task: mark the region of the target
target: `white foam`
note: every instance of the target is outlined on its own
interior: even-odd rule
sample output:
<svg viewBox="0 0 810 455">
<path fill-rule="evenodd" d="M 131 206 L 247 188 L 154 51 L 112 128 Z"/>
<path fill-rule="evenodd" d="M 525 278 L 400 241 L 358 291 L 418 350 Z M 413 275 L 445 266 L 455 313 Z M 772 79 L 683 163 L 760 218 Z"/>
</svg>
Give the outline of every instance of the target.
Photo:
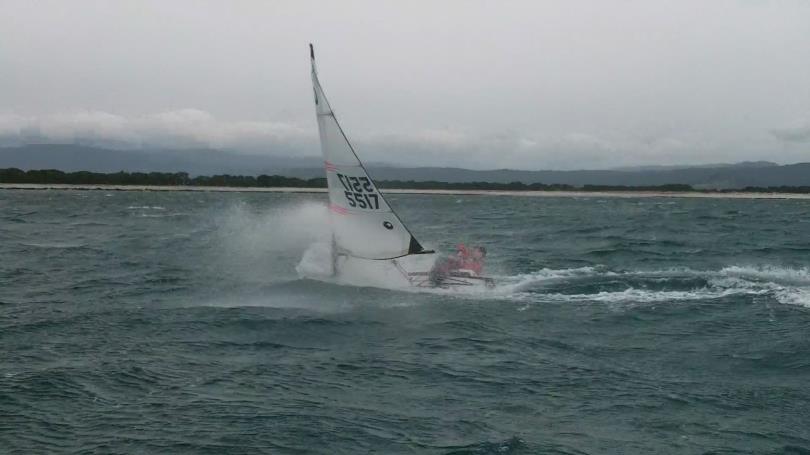
<svg viewBox="0 0 810 455">
<path fill-rule="evenodd" d="M 678 302 L 694 300 L 713 300 L 735 295 L 771 296 L 780 303 L 810 307 L 810 271 L 806 268 L 792 268 L 769 265 L 757 266 L 730 266 L 717 270 L 696 270 L 685 268 L 676 268 L 657 270 L 610 271 L 600 267 L 585 267 L 569 269 L 543 269 L 533 273 L 502 278 L 495 292 L 510 300 L 529 302 L 599 302 L 609 304 L 635 305 L 651 303 Z M 576 279 L 598 279 L 606 277 L 655 278 L 657 282 L 687 277 L 702 278 L 706 280 L 706 286 L 688 290 L 642 289 L 631 287 L 618 291 L 603 291 L 587 294 L 575 294 L 530 292 L 531 287 Z"/>
<path fill-rule="evenodd" d="M 613 276 L 618 275 L 617 273 L 594 267 L 580 267 L 582 268 L 564 269 L 550 269 L 546 268 L 530 273 L 511 276 L 504 276 L 496 277 L 496 281 L 499 285 L 495 288 L 500 293 L 507 293 L 520 292 L 534 285 L 562 280 L 568 280 L 574 278 L 578 278 L 596 276 Z"/>
<path fill-rule="evenodd" d="M 584 301 L 610 303 L 617 303 L 636 304 L 666 302 L 674 302 L 696 300 L 710 300 L 738 294 L 763 294 L 770 291 L 764 290 L 726 289 L 722 290 L 707 288 L 702 288 L 686 291 L 654 291 L 642 289 L 630 288 L 622 291 L 605 291 L 592 294 L 544 294 L 541 299 L 553 301 L 569 302 Z"/>
<path fill-rule="evenodd" d="M 307 249 L 295 269 L 300 277 L 323 280 L 332 276 L 334 271 L 332 258 L 331 245 L 327 242 L 313 242 Z"/>
<path fill-rule="evenodd" d="M 555 269 L 545 268 L 531 273 L 508 276 L 495 277 L 497 285 L 494 289 L 462 288 L 415 288 L 400 280 L 391 278 L 396 271 L 379 270 L 379 263 L 375 263 L 373 269 L 355 268 L 338 279 L 324 277 L 322 280 L 344 285 L 377 287 L 387 289 L 462 297 L 466 299 L 512 301 L 527 304 L 557 302 L 565 303 L 592 302 L 626 306 L 718 299 L 736 295 L 770 296 L 780 303 L 810 307 L 810 272 L 805 268 L 789 268 L 774 266 L 730 266 L 717 270 L 695 270 L 683 267 L 655 270 L 612 271 L 602 267 L 583 267 L 567 269 Z M 658 286 L 667 281 L 685 278 L 703 278 L 706 285 L 687 290 L 647 289 L 632 287 L 615 291 L 603 291 L 592 293 L 568 294 L 556 292 L 543 292 L 539 287 L 573 280 L 584 281 L 623 277 L 655 280 Z M 306 255 L 299 266 L 303 270 L 314 258 Z M 324 255 L 327 250 L 321 249 L 318 254 Z M 325 260 L 323 256 L 315 262 Z"/>
<path fill-rule="evenodd" d="M 790 268 L 767 265 L 763 266 L 731 266 L 723 268 L 720 272 L 721 275 L 759 280 L 765 280 L 784 283 L 790 283 L 804 285 L 810 285 L 810 271 L 806 267 L 798 268 Z"/>
<path fill-rule="evenodd" d="M 774 295 L 779 302 L 785 304 L 802 306 L 806 308 L 810 308 L 810 289 L 797 289 L 782 289 L 775 292 Z"/>
</svg>

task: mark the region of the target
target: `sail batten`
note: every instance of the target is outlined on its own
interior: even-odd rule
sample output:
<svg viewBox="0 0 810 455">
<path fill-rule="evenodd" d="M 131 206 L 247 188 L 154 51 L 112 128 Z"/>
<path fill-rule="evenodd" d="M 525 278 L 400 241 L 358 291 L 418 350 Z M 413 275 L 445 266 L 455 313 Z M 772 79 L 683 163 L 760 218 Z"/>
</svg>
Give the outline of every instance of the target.
<svg viewBox="0 0 810 455">
<path fill-rule="evenodd" d="M 363 259 L 391 259 L 409 255 L 427 253 L 407 228 L 387 202 L 366 170 L 337 120 L 319 81 L 314 58 L 314 50 L 311 45 L 312 80 L 321 147 L 329 192 L 331 225 L 336 248 L 346 254 Z"/>
</svg>

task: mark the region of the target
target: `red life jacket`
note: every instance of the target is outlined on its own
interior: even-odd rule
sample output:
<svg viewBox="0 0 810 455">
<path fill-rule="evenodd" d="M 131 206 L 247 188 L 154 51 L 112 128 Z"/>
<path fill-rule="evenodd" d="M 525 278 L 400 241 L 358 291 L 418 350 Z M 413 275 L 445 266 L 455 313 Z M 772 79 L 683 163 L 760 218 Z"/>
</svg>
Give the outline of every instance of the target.
<svg viewBox="0 0 810 455">
<path fill-rule="evenodd" d="M 483 269 L 483 265 L 481 262 L 474 259 L 469 260 L 464 262 L 460 268 L 465 269 L 471 270 L 477 274 L 481 274 Z"/>
<path fill-rule="evenodd" d="M 473 258 L 471 253 L 469 249 L 463 244 L 459 244 L 457 247 L 458 251 L 459 259 L 458 269 L 467 269 L 479 274 L 483 271 L 483 264 L 481 260 Z"/>
</svg>

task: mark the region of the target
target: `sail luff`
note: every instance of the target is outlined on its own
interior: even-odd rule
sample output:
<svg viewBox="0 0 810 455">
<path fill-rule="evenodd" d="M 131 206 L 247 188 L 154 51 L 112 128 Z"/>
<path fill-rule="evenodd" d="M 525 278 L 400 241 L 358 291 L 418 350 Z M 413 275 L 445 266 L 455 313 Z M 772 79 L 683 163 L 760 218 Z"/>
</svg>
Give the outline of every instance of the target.
<svg viewBox="0 0 810 455">
<path fill-rule="evenodd" d="M 336 118 L 319 81 L 314 56 L 314 49 L 310 43 L 310 52 L 312 68 L 312 78 L 321 146 L 324 157 L 329 192 L 333 231 L 338 247 L 353 256 L 368 259 L 391 259 L 412 254 L 433 253 L 424 249 L 388 203 L 365 168 Z M 376 253 L 367 245 L 362 244 L 348 236 L 354 229 L 344 226 L 344 236 L 334 232 L 340 227 L 342 218 L 353 215 L 358 223 L 374 227 L 365 233 L 371 238 L 400 244 L 399 248 L 392 246 L 382 246 Z M 397 233 L 401 229 L 407 238 Z M 344 244 L 354 243 L 353 247 Z M 360 251 L 366 249 L 366 254 Z"/>
</svg>

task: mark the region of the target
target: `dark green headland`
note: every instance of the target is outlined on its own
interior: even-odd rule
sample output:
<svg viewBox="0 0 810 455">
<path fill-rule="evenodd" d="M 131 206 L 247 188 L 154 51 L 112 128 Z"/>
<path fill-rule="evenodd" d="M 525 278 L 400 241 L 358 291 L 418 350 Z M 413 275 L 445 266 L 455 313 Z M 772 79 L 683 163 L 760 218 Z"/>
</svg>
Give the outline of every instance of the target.
<svg viewBox="0 0 810 455">
<path fill-rule="evenodd" d="M 266 175 L 252 176 L 223 174 L 219 175 L 190 177 L 188 173 L 182 172 L 169 173 L 159 172 L 129 172 L 101 173 L 84 171 L 68 172 L 50 169 L 25 171 L 15 168 L 0 169 L 0 183 L 7 184 L 129 185 L 148 186 L 206 186 L 248 188 L 326 188 L 326 178 L 317 178 L 305 179 L 275 175 Z M 608 185 L 575 185 L 512 182 L 508 183 L 486 182 L 455 182 L 399 180 L 382 180 L 376 182 L 380 188 L 397 189 L 442 190 L 491 190 L 514 191 L 629 191 L 696 192 L 713 193 L 740 192 L 810 193 L 810 186 L 790 186 L 748 187 L 732 190 L 716 190 L 698 189 L 686 184 L 671 184 L 640 186 Z"/>
</svg>

